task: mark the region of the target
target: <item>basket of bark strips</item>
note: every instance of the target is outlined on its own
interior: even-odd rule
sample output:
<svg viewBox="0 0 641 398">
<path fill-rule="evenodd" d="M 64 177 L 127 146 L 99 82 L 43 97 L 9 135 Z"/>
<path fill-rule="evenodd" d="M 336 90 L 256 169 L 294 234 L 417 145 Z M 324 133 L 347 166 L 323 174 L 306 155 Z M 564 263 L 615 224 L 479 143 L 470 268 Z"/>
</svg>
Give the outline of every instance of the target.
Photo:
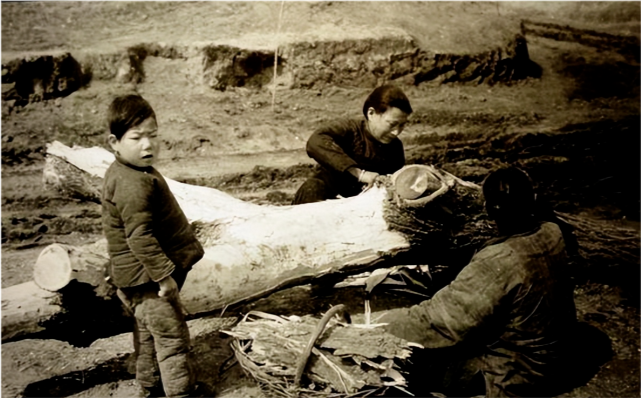
<svg viewBox="0 0 641 398">
<path fill-rule="evenodd" d="M 345 313 L 343 304 L 330 309 L 320 320 L 312 316 L 279 316 L 255 311 L 249 312 L 239 324 L 226 333 L 234 337 L 232 344 L 235 356 L 242 368 L 264 388 L 269 396 L 294 397 L 361 397 L 378 395 L 390 388 L 397 388 L 405 392 L 406 382 L 401 369 L 411 354 L 412 348 L 421 346 L 396 337 L 384 331 L 381 325 L 351 323 L 349 315 Z"/>
</svg>

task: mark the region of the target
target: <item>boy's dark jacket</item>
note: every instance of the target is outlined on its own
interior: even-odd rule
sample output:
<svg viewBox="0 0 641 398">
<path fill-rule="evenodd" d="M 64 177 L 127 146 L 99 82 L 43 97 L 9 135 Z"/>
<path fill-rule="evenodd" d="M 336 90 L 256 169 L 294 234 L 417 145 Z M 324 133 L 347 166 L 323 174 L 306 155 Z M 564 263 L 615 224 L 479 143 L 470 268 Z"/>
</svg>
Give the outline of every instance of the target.
<svg viewBox="0 0 641 398">
<path fill-rule="evenodd" d="M 188 270 L 204 256 L 204 251 L 187 219 L 161 174 L 152 167 L 138 168 L 127 164 L 117 157 L 105 174 L 102 196 L 102 219 L 103 227 L 108 243 L 108 249 L 111 261 L 110 273 L 114 283 L 119 288 L 136 286 L 152 281 L 157 282 L 170 275 L 176 267 Z"/>
</svg>

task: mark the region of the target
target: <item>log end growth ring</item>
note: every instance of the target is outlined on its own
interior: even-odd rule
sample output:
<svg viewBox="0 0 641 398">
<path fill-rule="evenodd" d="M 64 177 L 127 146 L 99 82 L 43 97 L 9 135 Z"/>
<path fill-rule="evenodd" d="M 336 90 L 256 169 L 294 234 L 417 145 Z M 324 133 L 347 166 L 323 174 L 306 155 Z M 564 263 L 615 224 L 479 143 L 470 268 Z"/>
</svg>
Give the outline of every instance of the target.
<svg viewBox="0 0 641 398">
<path fill-rule="evenodd" d="M 67 285 L 71 279 L 72 269 L 68 251 L 62 245 L 56 244 L 52 244 L 44 249 L 40 254 L 36 262 L 33 275 L 35 283 L 41 288 L 50 291 L 58 291 Z"/>
<path fill-rule="evenodd" d="M 432 194 L 442 188 L 444 184 L 442 176 L 436 174 L 436 170 L 429 166 L 423 165 L 407 165 L 392 175 L 392 182 L 395 193 L 402 199 L 407 200 L 414 200 Z"/>
</svg>

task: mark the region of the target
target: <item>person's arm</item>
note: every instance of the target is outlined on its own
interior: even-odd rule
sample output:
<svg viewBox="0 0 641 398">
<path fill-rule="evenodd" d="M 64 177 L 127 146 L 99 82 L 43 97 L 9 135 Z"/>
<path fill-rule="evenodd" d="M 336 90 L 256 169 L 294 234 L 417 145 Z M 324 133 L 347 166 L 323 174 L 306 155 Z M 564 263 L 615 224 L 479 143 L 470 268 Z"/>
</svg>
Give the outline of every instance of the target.
<svg viewBox="0 0 641 398">
<path fill-rule="evenodd" d="M 355 160 L 350 157 L 343 148 L 347 145 L 353 145 L 353 138 L 350 134 L 350 128 L 356 129 L 347 125 L 334 125 L 325 127 L 314 132 L 307 142 L 307 152 L 310 157 L 316 160 L 319 164 L 328 169 L 340 172 L 345 172 L 351 175 L 360 182 L 369 186 L 373 184 L 378 174 L 374 172 L 368 171 L 360 168 Z"/>
<path fill-rule="evenodd" d="M 353 145 L 352 138 L 349 132 L 349 125 L 334 125 L 327 126 L 316 131 L 311 135 L 307 143 L 306 149 L 309 156 L 315 160 L 322 166 L 330 170 L 334 170 L 340 172 L 344 172 L 351 168 L 357 168 L 357 162 L 348 155 L 343 148 L 348 145 Z"/>
<path fill-rule="evenodd" d="M 165 254 L 153 233 L 153 201 L 162 199 L 155 197 L 155 179 L 150 176 L 133 181 L 128 179 L 122 179 L 114 200 L 117 208 L 123 220 L 128 245 L 133 254 L 143 265 L 147 273 L 153 281 L 161 283 L 161 287 L 165 284 L 165 290 L 171 287 L 171 281 L 167 280 L 175 269 L 175 265 Z"/>
<path fill-rule="evenodd" d="M 506 255 L 496 251 L 482 259 L 474 260 L 464 268 L 452 283 L 435 294 L 433 298 L 409 308 L 391 310 L 378 321 L 388 323 L 385 327 L 387 331 L 406 340 L 422 344 L 427 348 L 441 348 L 455 345 L 479 333 L 488 332 L 491 327 L 501 327 L 505 315 L 503 303 L 510 302 L 516 289 L 509 286 L 506 270 L 509 262 L 504 261 Z"/>
<path fill-rule="evenodd" d="M 368 188 L 373 185 L 376 179 L 379 175 L 378 173 L 365 170 L 355 166 L 347 169 L 347 172 L 356 178 L 360 182 L 367 185 Z"/>
</svg>

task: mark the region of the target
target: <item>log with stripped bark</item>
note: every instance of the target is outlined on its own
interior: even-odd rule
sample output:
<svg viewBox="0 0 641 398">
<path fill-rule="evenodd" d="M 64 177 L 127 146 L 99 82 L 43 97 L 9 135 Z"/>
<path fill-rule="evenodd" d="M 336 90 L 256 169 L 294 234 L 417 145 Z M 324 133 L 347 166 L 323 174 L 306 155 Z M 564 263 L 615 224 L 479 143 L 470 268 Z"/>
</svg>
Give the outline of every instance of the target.
<svg viewBox="0 0 641 398">
<path fill-rule="evenodd" d="M 259 298 L 286 287 L 308 283 L 313 279 L 332 274 L 348 274 L 392 264 L 404 253 L 419 245 L 435 252 L 451 246 L 473 245 L 483 240 L 482 234 L 469 234 L 484 222 L 479 187 L 428 166 L 411 166 L 408 170 L 356 197 L 294 206 L 264 206 L 242 201 L 215 189 L 181 183 L 167 178 L 167 182 L 187 217 L 196 227 L 199 238 L 205 248 L 205 256 L 190 272 L 181 293 L 184 305 L 191 314 L 205 313 Z M 91 285 L 97 295 L 109 296 L 113 291 L 104 286 L 104 278 L 99 278 L 108 261 L 106 246 L 102 241 L 88 246 L 55 245 L 44 250 L 35 267 L 35 281 L 42 289 L 63 293 L 72 280 Z M 114 159 L 112 154 L 101 148 L 71 148 L 56 142 L 49 145 L 44 177 L 45 183 L 75 197 L 98 201 L 103 174 Z M 3 307 L 14 308 L 21 305 L 18 299 L 3 293 Z M 5 328 L 12 328 L 18 321 L 6 318 L 3 313 L 3 340 Z M 53 295 L 34 303 L 46 307 L 52 299 L 60 299 Z M 36 317 L 33 322 L 41 325 L 43 320 Z M 418 190 L 423 195 L 411 194 Z"/>
</svg>

